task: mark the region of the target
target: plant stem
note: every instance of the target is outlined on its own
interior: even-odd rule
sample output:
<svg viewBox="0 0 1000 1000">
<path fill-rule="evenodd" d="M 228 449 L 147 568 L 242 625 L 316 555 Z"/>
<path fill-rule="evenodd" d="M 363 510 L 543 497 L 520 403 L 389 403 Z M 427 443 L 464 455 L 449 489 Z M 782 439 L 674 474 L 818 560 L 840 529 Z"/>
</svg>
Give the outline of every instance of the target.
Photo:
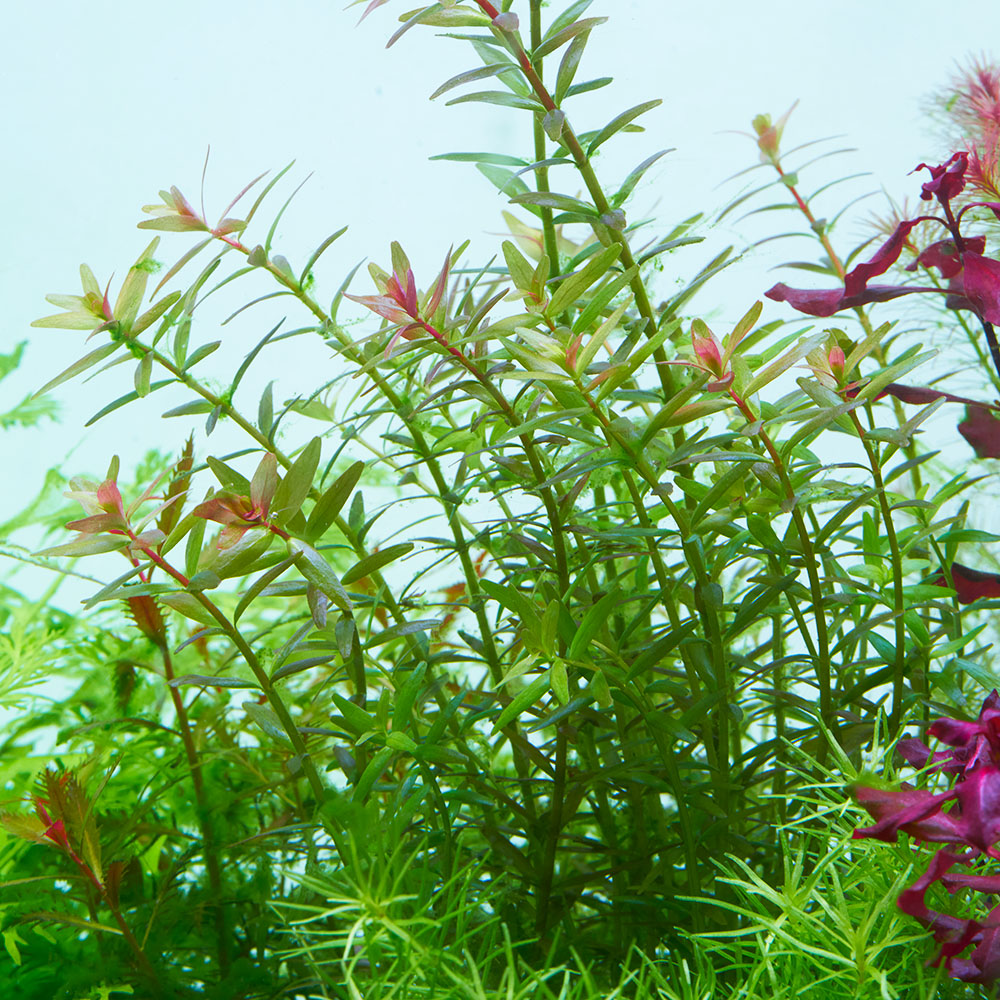
<svg viewBox="0 0 1000 1000">
<path fill-rule="evenodd" d="M 559 277 L 560 271 L 558 245 L 551 206 L 540 206 L 544 248 L 550 264 L 550 279 Z M 541 0 L 530 0 L 530 35 L 532 50 L 541 45 Z M 543 161 L 546 155 L 546 138 L 542 121 L 535 115 L 533 122 L 534 157 L 536 163 Z M 534 170 L 536 190 L 541 193 L 549 193 L 548 167 L 539 167 Z M 538 71 L 541 80 L 541 67 Z"/>
<path fill-rule="evenodd" d="M 550 906 L 559 838 L 563 824 L 563 811 L 566 788 L 567 740 L 564 728 L 560 726 L 557 731 L 555 773 L 551 788 L 548 821 L 538 891 L 536 915 L 536 933 L 543 939 L 548 929 Z"/>
<path fill-rule="evenodd" d="M 201 591 L 190 592 L 190 580 L 159 555 L 153 548 L 143 544 L 140 548 L 148 558 L 190 593 L 212 617 L 237 648 L 253 674 L 261 690 L 278 719 L 299 759 L 301 767 L 313 791 L 318 807 L 326 801 L 327 791 L 320 778 L 302 737 L 281 697 L 253 651 L 239 630 L 217 606 Z"/>
<path fill-rule="evenodd" d="M 196 810 L 203 841 L 203 853 L 211 893 L 219 955 L 220 974 L 223 979 L 228 973 L 230 961 L 230 933 L 228 908 L 223 898 L 222 883 L 218 846 L 216 842 L 214 826 L 211 819 L 211 806 L 206 797 L 201 763 L 194 742 L 187 710 L 179 691 L 173 684 L 174 672 L 169 649 L 165 642 L 160 648 L 168 691 L 173 704 L 195 795 Z"/>
<path fill-rule="evenodd" d="M 877 451 L 866 436 L 856 412 L 852 410 L 849 415 L 867 455 L 877 492 L 879 506 L 890 551 L 893 580 L 894 605 L 895 659 L 893 666 L 893 698 L 889 721 L 889 738 L 894 738 L 899 731 L 902 720 L 906 663 L 906 628 L 904 619 L 905 603 L 903 589 L 902 556 L 886 492 Z"/>
<path fill-rule="evenodd" d="M 602 216 L 601 231 L 598 235 L 617 243 L 622 247 L 620 261 L 626 271 L 636 266 L 627 237 L 613 221 L 612 208 L 594 171 L 587 152 L 583 149 L 567 118 L 563 121 L 560 142 L 570 153 L 598 213 Z M 519 42 L 515 34 L 497 30 L 517 59 L 527 81 L 546 111 L 560 110 L 543 82 L 537 69 Z M 636 308 L 645 322 L 645 336 L 652 337 L 657 330 L 658 320 L 637 267 L 629 285 L 635 298 Z M 657 372 L 665 398 L 675 395 L 676 386 L 664 352 L 661 346 L 653 352 Z M 486 0 L 475 0 L 481 9 L 495 19 L 498 15 L 496 8 Z"/>
</svg>

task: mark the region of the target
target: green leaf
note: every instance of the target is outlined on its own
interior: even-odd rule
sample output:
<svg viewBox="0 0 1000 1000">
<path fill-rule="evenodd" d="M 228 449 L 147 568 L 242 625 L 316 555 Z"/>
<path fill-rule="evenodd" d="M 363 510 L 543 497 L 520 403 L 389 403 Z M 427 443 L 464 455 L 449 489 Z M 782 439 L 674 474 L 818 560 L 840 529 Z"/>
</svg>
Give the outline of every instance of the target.
<svg viewBox="0 0 1000 1000">
<path fill-rule="evenodd" d="M 207 456 L 206 462 L 224 489 L 229 490 L 241 496 L 249 497 L 250 491 L 250 481 L 244 476 L 219 459 L 213 456 Z"/>
<path fill-rule="evenodd" d="M 352 796 L 352 801 L 358 802 L 363 801 L 385 771 L 396 751 L 388 747 L 383 747 L 374 754 L 364 770 L 355 787 Z"/>
<path fill-rule="evenodd" d="M 391 546 L 373 553 L 363 558 L 344 574 L 341 581 L 345 586 L 349 585 L 369 575 L 410 552 L 414 547 L 413 543 L 407 542 Z"/>
<path fill-rule="evenodd" d="M 397 731 L 392 731 L 386 735 L 386 746 L 394 750 L 411 754 L 418 749 L 418 744 L 410 736 L 405 733 Z"/>
<path fill-rule="evenodd" d="M 273 399 L 273 380 L 268 383 L 263 392 L 259 401 L 258 408 L 258 427 L 265 436 L 269 436 L 272 429 L 274 420 Z"/>
<path fill-rule="evenodd" d="M 581 269 L 562 278 L 546 310 L 549 315 L 556 316 L 575 304 L 589 287 L 604 277 L 620 255 L 622 248 L 620 244 L 614 244 L 603 249 L 586 263 Z"/>
<path fill-rule="evenodd" d="M 255 572 L 262 568 L 259 563 L 274 541 L 276 536 L 269 532 L 260 530 L 249 531 L 237 544 L 223 550 L 211 549 L 212 557 L 207 563 L 206 568 L 210 569 L 222 579 L 229 579 Z"/>
<path fill-rule="evenodd" d="M 322 445 L 321 439 L 317 436 L 313 438 L 297 457 L 277 487 L 270 507 L 273 518 L 280 524 L 284 525 L 299 512 L 310 491 L 321 455 Z"/>
<path fill-rule="evenodd" d="M 591 412 L 588 406 L 564 410 L 558 410 L 547 413 L 521 424 L 502 431 L 498 436 L 494 437 L 491 443 L 494 447 L 514 437 L 530 434 L 541 427 L 552 433 L 561 433 L 560 424 L 578 425 L 580 419 Z"/>
<path fill-rule="evenodd" d="M 314 541 L 321 537 L 330 527 L 358 483 L 365 466 L 363 462 L 359 461 L 352 465 L 334 481 L 315 504 L 307 520 L 304 537 L 310 541 Z"/>
<path fill-rule="evenodd" d="M 530 291 L 533 283 L 534 267 L 523 255 L 514 243 L 510 241 L 503 241 L 502 248 L 509 274 L 514 285 L 520 291 Z"/>
<path fill-rule="evenodd" d="M 434 3 L 405 16 L 407 21 L 394 33 L 386 44 L 386 48 L 390 47 L 405 33 L 418 24 L 447 27 L 484 27 L 489 25 L 492 19 L 484 13 L 448 3 Z"/>
<path fill-rule="evenodd" d="M 417 697 L 425 688 L 424 679 L 426 674 L 427 664 L 424 660 L 414 670 L 404 683 L 398 687 L 393 707 L 392 726 L 393 731 L 404 731 L 412 721 L 412 711 Z"/>
<path fill-rule="evenodd" d="M 681 237 L 664 241 L 652 247 L 648 250 L 642 253 L 637 259 L 637 264 L 641 265 L 661 254 L 678 247 L 688 245 L 699 243 L 704 241 L 704 237 Z"/>
<path fill-rule="evenodd" d="M 798 342 L 784 354 L 762 370 L 756 372 L 749 385 L 744 388 L 742 395 L 747 399 L 756 392 L 773 381 L 825 341 L 827 335 L 823 333 Z"/>
<path fill-rule="evenodd" d="M 133 577 L 143 571 L 144 567 L 140 564 L 131 568 L 114 580 L 103 587 L 93 595 L 81 602 L 86 610 L 98 603 L 114 598 L 119 590 L 125 591 L 122 596 L 127 596 L 135 590 L 123 586 Z M 147 584 L 140 585 L 142 589 L 153 586 L 170 590 L 170 585 L 165 584 L 153 585 Z"/>
<path fill-rule="evenodd" d="M 348 523 L 350 530 L 360 537 L 362 536 L 365 526 L 365 509 L 363 492 L 359 491 L 354 496 L 352 500 L 348 515 Z"/>
<path fill-rule="evenodd" d="M 554 18 L 543 36 L 543 42 L 562 31 L 573 23 L 581 15 L 586 11 L 594 0 L 577 0 Z"/>
<path fill-rule="evenodd" d="M 607 17 L 594 17 L 579 20 L 569 24 L 554 34 L 548 35 L 539 46 L 532 51 L 531 56 L 534 61 L 551 53 L 578 36 L 587 33 L 595 27 L 606 22 Z"/>
<path fill-rule="evenodd" d="M 134 383 L 137 396 L 141 398 L 149 394 L 153 358 L 152 353 L 145 353 L 137 365 L 134 374 Z"/>
<path fill-rule="evenodd" d="M 141 229 L 174 232 L 206 231 L 207 227 L 201 220 L 190 216 L 166 215 L 141 221 L 136 226 Z"/>
<path fill-rule="evenodd" d="M 119 550 L 130 544 L 128 538 L 122 536 L 104 535 L 84 535 L 70 542 L 43 550 L 34 554 L 40 558 L 62 556 L 77 557 Z"/>
<path fill-rule="evenodd" d="M 306 581 L 321 590 L 334 605 L 348 614 L 352 613 L 352 606 L 350 598 L 336 574 L 319 552 L 306 543 L 293 539 L 288 542 L 290 551 L 295 554 L 295 565 Z"/>
<path fill-rule="evenodd" d="M 635 188 L 645 173 L 655 162 L 668 153 L 675 151 L 675 147 L 665 149 L 653 154 L 631 171 L 620 188 L 610 199 L 611 207 L 619 207 L 624 203 Z"/>
<path fill-rule="evenodd" d="M 287 746 L 293 745 L 291 740 L 273 709 L 269 706 L 248 700 L 242 703 L 242 708 L 250 719 L 267 735 L 277 742 Z"/>
<path fill-rule="evenodd" d="M 516 696 L 512 700 L 501 712 L 492 729 L 492 736 L 500 731 L 509 723 L 516 718 L 526 709 L 532 705 L 545 693 L 549 690 L 550 682 L 549 672 L 546 672 L 538 677 Z"/>
<path fill-rule="evenodd" d="M 204 519 L 188 515 L 182 522 L 192 522 L 185 547 L 185 575 L 191 578 L 197 571 L 202 551 L 203 541 L 207 523 Z"/>
<path fill-rule="evenodd" d="M 307 261 L 298 280 L 298 284 L 302 284 L 313 269 L 321 255 L 341 236 L 347 231 L 348 226 L 343 226 L 325 239 L 313 253 Z"/>
<path fill-rule="evenodd" d="M 501 194 L 508 196 L 529 193 L 529 189 L 525 181 L 514 172 L 506 168 L 486 163 L 477 163 L 477 170 L 493 184 Z"/>
<path fill-rule="evenodd" d="M 260 687 L 255 682 L 232 677 L 190 674 L 172 679 L 168 685 L 172 687 L 194 686 L 205 687 L 214 687 L 231 689 L 248 688 L 256 689 Z"/>
<path fill-rule="evenodd" d="M 205 400 L 196 400 L 171 409 L 161 414 L 164 418 L 184 416 L 206 413 L 210 413 L 214 409 L 213 404 Z"/>
<path fill-rule="evenodd" d="M 137 315 L 144 296 L 153 255 L 159 243 L 159 237 L 155 237 L 130 269 L 122 285 L 113 310 L 113 315 L 125 328 L 130 328 Z"/>
<path fill-rule="evenodd" d="M 530 206 L 547 207 L 562 211 L 579 214 L 596 219 L 599 214 L 594 207 L 576 198 L 556 193 L 548 192 L 526 191 L 509 198 L 512 203 Z"/>
<path fill-rule="evenodd" d="M 588 147 L 587 156 L 591 157 L 601 145 L 630 123 L 636 118 L 662 104 L 662 99 L 655 99 L 638 105 L 620 114 L 599 131 Z"/>
<path fill-rule="evenodd" d="M 185 592 L 175 592 L 177 593 L 160 595 L 159 601 L 182 615 L 203 625 L 216 626 L 220 623 L 194 596 Z"/>
<path fill-rule="evenodd" d="M 510 62 L 495 63 L 483 66 L 457 74 L 438 87 L 430 96 L 429 100 L 434 100 L 442 94 L 455 87 L 496 75 L 506 70 L 511 70 L 515 68 Z"/>
<path fill-rule="evenodd" d="M 233 623 L 236 624 L 246 609 L 261 593 L 264 589 L 295 563 L 295 556 L 289 556 L 269 569 L 256 579 L 241 597 L 233 614 Z"/>
<path fill-rule="evenodd" d="M 583 617 L 575 633 L 566 657 L 572 660 L 581 660 L 593 638 L 607 623 L 612 612 L 622 601 L 621 595 L 616 589 L 605 595 L 592 606 Z"/>
<path fill-rule="evenodd" d="M 175 291 L 158 302 L 137 318 L 131 327 L 130 336 L 134 338 L 154 323 L 180 299 L 182 294 L 180 291 Z"/>
<path fill-rule="evenodd" d="M 480 580 L 480 587 L 488 596 L 516 615 L 523 624 L 537 626 L 539 619 L 539 614 L 531 600 L 512 586 L 503 585 L 487 580 Z"/>
<path fill-rule="evenodd" d="M 544 114 L 545 109 L 541 103 L 534 99 L 525 97 L 506 91 L 481 91 L 456 97 L 445 103 L 447 107 L 461 103 L 476 102 L 530 111 L 534 113 Z"/>
<path fill-rule="evenodd" d="M 588 368 L 607 338 L 617 327 L 632 301 L 629 296 L 594 333 L 577 356 L 575 369 L 578 375 L 582 375 Z"/>
<path fill-rule="evenodd" d="M 590 33 L 584 33 L 573 38 L 560 63 L 557 74 L 554 98 L 556 104 L 561 105 L 569 94 L 570 89 L 588 40 Z"/>
<path fill-rule="evenodd" d="M 330 695 L 348 728 L 357 735 L 376 729 L 377 725 L 375 718 L 365 710 L 335 691 L 331 691 Z"/>
<path fill-rule="evenodd" d="M 600 315 L 616 296 L 638 273 L 638 267 L 632 267 L 626 271 L 616 275 L 598 289 L 584 308 L 574 323 L 572 328 L 574 333 L 580 333 L 587 329 Z"/>
<path fill-rule="evenodd" d="M 153 299 L 164 286 L 177 274 L 202 250 L 214 242 L 214 237 L 210 235 L 192 247 L 186 252 L 171 266 L 158 283 L 152 294 Z M 134 333 L 141 332 L 142 316 L 133 328 Z M 171 294 L 168 298 L 176 300 L 182 293 L 178 291 Z M 152 308 L 158 308 L 162 303 Z"/>
<path fill-rule="evenodd" d="M 370 649 L 406 635 L 426 631 L 438 627 L 442 624 L 442 619 L 424 619 L 399 623 L 389 627 L 371 637 L 365 648 Z"/>
<path fill-rule="evenodd" d="M 203 345 L 187 358 L 184 365 L 183 371 L 187 372 L 202 360 L 206 358 L 216 351 L 221 345 L 221 340 Z"/>
<path fill-rule="evenodd" d="M 34 394 L 33 399 L 41 396 L 61 384 L 71 379 L 99 363 L 117 350 L 120 345 L 114 341 L 103 345 L 76 361 L 54 378 L 48 382 Z"/>
<path fill-rule="evenodd" d="M 471 162 L 521 168 L 529 166 L 526 160 L 506 154 L 482 152 L 456 152 L 452 153 L 440 154 L 429 157 L 430 160 L 444 160 L 456 162 Z"/>
</svg>

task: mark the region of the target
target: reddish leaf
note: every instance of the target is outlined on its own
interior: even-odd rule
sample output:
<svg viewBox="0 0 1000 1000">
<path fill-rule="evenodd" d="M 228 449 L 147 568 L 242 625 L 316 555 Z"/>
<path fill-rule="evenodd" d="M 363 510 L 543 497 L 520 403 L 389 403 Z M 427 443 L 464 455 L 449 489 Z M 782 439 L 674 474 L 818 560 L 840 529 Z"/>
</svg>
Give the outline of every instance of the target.
<svg viewBox="0 0 1000 1000">
<path fill-rule="evenodd" d="M 906 271 L 916 271 L 918 266 L 937 268 L 942 278 L 950 279 L 958 275 L 962 270 L 962 260 L 954 239 L 948 238 L 931 244 L 924 249 L 915 260 L 905 267 Z M 985 236 L 964 238 L 964 250 L 981 254 L 985 249 Z"/>
<path fill-rule="evenodd" d="M 899 258 L 908 235 L 920 220 L 908 220 L 900 223 L 889 238 L 868 261 L 858 265 L 844 277 L 845 293 L 849 296 L 857 295 L 867 288 L 867 283 L 871 278 L 884 274 Z"/>
<path fill-rule="evenodd" d="M 817 290 L 809 289 L 793 289 L 782 283 L 778 283 L 765 293 L 766 297 L 775 301 L 787 302 L 794 308 L 801 312 L 818 317 L 827 317 L 847 308 L 852 308 L 875 302 L 888 301 L 900 296 L 916 292 L 941 291 L 932 287 L 911 286 L 877 285 L 865 288 L 857 294 L 851 295 L 840 289 Z"/>
<path fill-rule="evenodd" d="M 965 295 L 981 319 L 992 324 L 1000 324 L 1000 261 L 992 260 L 977 253 L 966 251 L 962 256 L 964 267 L 963 281 Z"/>
<path fill-rule="evenodd" d="M 959 431 L 980 458 L 1000 458 L 1000 420 L 996 419 L 987 407 L 979 405 L 974 406 L 970 405 L 967 409 L 967 419 L 958 425 Z"/>
<path fill-rule="evenodd" d="M 144 635 L 158 646 L 165 646 L 167 637 L 165 621 L 155 600 L 149 594 L 126 598 L 127 605 L 131 616 L 137 626 Z"/>
<path fill-rule="evenodd" d="M 968 167 L 968 153 L 964 151 L 954 153 L 944 164 L 934 166 L 924 163 L 919 164 L 914 170 L 929 169 L 932 179 L 922 185 L 921 199 L 930 200 L 936 197 L 940 203 L 947 208 L 950 201 L 962 191 L 965 185 L 965 174 Z"/>
<path fill-rule="evenodd" d="M 951 568 L 952 581 L 960 604 L 968 604 L 982 598 L 995 598 L 1000 597 L 1000 575 L 970 568 L 958 563 L 952 563 Z M 946 578 L 942 574 L 934 582 L 942 587 L 947 585 Z"/>
</svg>

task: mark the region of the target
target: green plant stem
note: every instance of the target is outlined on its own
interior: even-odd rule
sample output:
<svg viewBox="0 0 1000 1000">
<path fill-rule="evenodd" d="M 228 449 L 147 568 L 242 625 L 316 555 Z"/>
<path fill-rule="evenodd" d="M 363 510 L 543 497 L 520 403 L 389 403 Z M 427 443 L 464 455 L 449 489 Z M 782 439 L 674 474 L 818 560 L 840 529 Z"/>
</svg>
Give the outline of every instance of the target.
<svg viewBox="0 0 1000 1000">
<path fill-rule="evenodd" d="M 140 543 L 143 554 L 190 593 L 218 624 L 222 630 L 238 649 L 279 721 L 299 759 L 301 767 L 313 792 L 318 807 L 326 801 L 327 791 L 320 778 L 302 737 L 280 695 L 253 651 L 239 630 L 217 606 L 201 591 L 190 591 L 190 580 L 147 545 Z"/>
<path fill-rule="evenodd" d="M 540 206 L 544 249 L 550 263 L 550 280 L 559 277 L 560 269 L 558 246 L 551 206 Z M 532 50 L 541 44 L 542 37 L 541 26 L 541 0 L 530 0 L 530 35 Z M 546 138 L 542 121 L 535 115 L 533 122 L 534 157 L 537 164 L 546 158 Z M 541 193 L 549 193 L 548 167 L 539 167 L 534 171 L 536 190 Z M 541 68 L 538 73 L 541 80 Z"/>
<path fill-rule="evenodd" d="M 644 282 L 638 270 L 625 232 L 614 224 L 611 206 L 591 164 L 589 156 L 583 148 L 566 118 L 563 123 L 559 140 L 571 155 L 597 211 L 602 215 L 601 232 L 596 234 L 621 245 L 620 261 L 625 270 L 637 268 L 629 284 L 634 296 L 637 310 L 645 322 L 645 335 L 652 338 L 658 327 L 658 319 L 650 301 Z M 496 29 L 517 59 L 525 78 L 546 111 L 560 110 L 542 80 L 538 71 L 518 40 L 516 34 Z M 653 352 L 661 388 L 667 398 L 675 394 L 676 388 L 673 376 L 668 366 L 665 351 L 660 347 Z M 492 17 L 497 17 L 496 8 L 486 0 L 475 0 L 481 9 Z"/>
<path fill-rule="evenodd" d="M 889 721 L 889 738 L 893 738 L 898 734 L 902 721 L 906 674 L 906 628 L 904 619 L 905 603 L 903 588 L 902 557 L 882 474 L 878 454 L 865 433 L 856 412 L 852 410 L 849 415 L 866 453 L 876 488 L 879 506 L 890 551 L 893 577 L 895 649 L 895 660 L 893 666 L 893 698 Z"/>
<path fill-rule="evenodd" d="M 551 788 L 547 828 L 539 882 L 535 929 L 540 938 L 544 938 L 548 930 L 550 907 L 559 839 L 562 830 L 564 803 L 566 791 L 567 740 L 564 728 L 559 726 L 556 739 L 556 750 L 555 773 Z"/>
<path fill-rule="evenodd" d="M 708 577 L 697 545 L 693 543 L 690 524 L 686 515 L 673 501 L 645 460 L 633 450 L 630 443 L 615 430 L 613 422 L 579 384 L 579 389 L 601 425 L 608 443 L 621 448 L 628 457 L 633 467 L 667 509 L 677 526 L 686 560 L 697 582 L 694 588 L 696 608 L 712 653 L 715 688 L 725 693 L 713 713 L 714 734 L 704 742 L 713 781 L 716 799 L 725 816 L 729 817 L 729 754 L 730 748 L 729 705 L 734 702 L 718 616 L 707 600 L 712 582 Z M 666 568 L 654 539 L 650 533 L 647 537 L 647 548 L 662 595 L 672 594 L 676 585 Z M 623 479 L 640 526 L 648 531 L 652 526 L 631 470 L 624 470 Z M 681 653 L 692 695 L 697 698 L 702 687 L 689 650 L 682 646 Z M 674 602 L 663 598 L 662 603 L 674 628 L 679 629 L 681 624 Z"/>
<path fill-rule="evenodd" d="M 778 478 L 785 491 L 785 499 L 797 533 L 810 586 L 818 650 L 814 660 L 820 697 L 820 714 L 825 726 L 832 730 L 834 719 L 830 644 L 821 583 L 818 570 L 819 559 L 800 508 L 785 464 L 763 426 L 759 432 L 760 439 L 771 460 Z M 759 419 L 747 402 L 730 388 L 729 394 L 750 424 L 755 424 Z M 820 762 L 826 757 L 824 748 Z"/>
<path fill-rule="evenodd" d="M 176 686 L 171 683 L 175 676 L 168 646 L 164 643 L 160 648 L 167 688 L 173 704 L 195 796 L 196 809 L 203 842 L 203 853 L 212 899 L 212 906 L 218 943 L 220 972 L 223 979 L 228 973 L 230 962 L 230 941 L 229 912 L 223 897 L 219 852 L 211 816 L 211 806 L 206 797 L 201 763 L 194 741 L 186 707 Z"/>
</svg>

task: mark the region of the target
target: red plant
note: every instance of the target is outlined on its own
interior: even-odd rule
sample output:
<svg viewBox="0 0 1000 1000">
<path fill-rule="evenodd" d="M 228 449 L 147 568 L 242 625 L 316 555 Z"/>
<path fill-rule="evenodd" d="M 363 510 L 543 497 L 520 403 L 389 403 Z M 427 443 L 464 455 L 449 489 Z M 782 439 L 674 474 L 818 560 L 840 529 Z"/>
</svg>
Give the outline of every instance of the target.
<svg viewBox="0 0 1000 1000">
<path fill-rule="evenodd" d="M 962 888 L 992 894 L 1000 894 L 1000 876 L 979 867 L 968 875 L 950 872 L 957 865 L 971 866 L 987 858 L 1000 860 L 1000 701 L 1000 694 L 995 690 L 986 698 L 976 721 L 940 718 L 928 728 L 928 734 L 951 749 L 935 751 L 916 738 L 901 740 L 897 748 L 910 765 L 947 775 L 956 782 L 951 789 L 938 793 L 905 785 L 898 791 L 861 786 L 854 789 L 855 798 L 877 821 L 871 826 L 857 829 L 852 836 L 894 842 L 901 830 L 920 843 L 938 843 L 949 845 L 935 852 L 924 874 L 898 896 L 897 906 L 929 929 L 941 947 L 933 964 L 943 964 L 954 979 L 990 985 L 1000 980 L 1000 905 L 991 909 L 984 920 L 964 919 L 930 909 L 925 899 L 928 888 L 937 881 L 952 894 Z M 974 948 L 968 958 L 959 957 L 970 945 Z M 956 580 L 962 575 L 951 569 Z"/>
<path fill-rule="evenodd" d="M 819 317 L 827 317 L 843 310 L 919 292 L 943 293 L 948 295 L 950 308 L 973 310 L 984 325 L 1000 322 L 1000 262 L 984 257 L 985 237 L 965 237 L 961 230 L 963 216 L 974 207 L 988 207 L 1000 219 L 1000 202 L 970 202 L 956 213 L 950 203 L 965 189 L 970 153 L 960 150 L 941 165 L 919 164 L 916 170 L 928 169 L 932 178 L 921 186 L 922 200 L 937 200 L 944 216 L 922 215 L 902 222 L 869 260 L 858 265 L 845 275 L 843 289 L 796 289 L 779 282 L 764 294 L 772 300 L 786 302 L 799 311 Z M 917 285 L 868 285 L 871 279 L 885 273 L 898 259 L 912 229 L 922 222 L 936 222 L 948 230 L 951 238 L 938 241 L 925 248 L 908 270 L 920 265 L 937 268 L 952 284 L 947 288 Z"/>
</svg>

